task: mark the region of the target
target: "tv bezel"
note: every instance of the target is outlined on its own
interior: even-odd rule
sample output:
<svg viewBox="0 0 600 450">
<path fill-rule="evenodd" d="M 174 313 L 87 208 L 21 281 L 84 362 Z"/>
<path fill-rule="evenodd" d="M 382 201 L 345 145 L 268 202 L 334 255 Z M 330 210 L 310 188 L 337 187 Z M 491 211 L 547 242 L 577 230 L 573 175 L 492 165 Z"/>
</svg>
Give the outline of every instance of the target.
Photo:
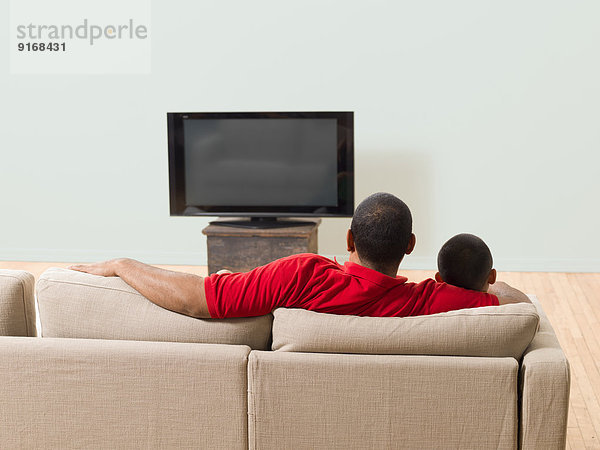
<svg viewBox="0 0 600 450">
<path fill-rule="evenodd" d="M 217 216 L 240 217 L 351 217 L 354 211 L 354 142 L 353 127 L 354 121 L 353 112 L 186 112 L 167 112 L 168 130 L 169 177 L 170 216 Z M 185 205 L 185 185 L 183 121 L 190 119 L 247 119 L 255 119 L 259 118 L 278 119 L 300 118 L 319 119 L 337 119 L 337 155 L 338 165 L 337 172 L 338 206 L 313 205 L 299 206 L 275 206 L 271 207 L 259 206 Z M 190 211 L 190 206 L 194 206 L 194 211 Z"/>
</svg>

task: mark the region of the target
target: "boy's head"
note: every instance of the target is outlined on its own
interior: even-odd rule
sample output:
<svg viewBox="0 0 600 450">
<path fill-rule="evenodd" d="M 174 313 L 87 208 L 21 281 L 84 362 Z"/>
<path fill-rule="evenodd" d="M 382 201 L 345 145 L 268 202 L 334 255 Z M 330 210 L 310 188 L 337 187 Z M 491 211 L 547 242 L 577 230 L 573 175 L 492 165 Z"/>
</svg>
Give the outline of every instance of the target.
<svg viewBox="0 0 600 450">
<path fill-rule="evenodd" d="M 467 289 L 481 291 L 487 291 L 489 284 L 494 284 L 496 277 L 496 271 L 492 268 L 493 262 L 491 253 L 484 241 L 475 235 L 463 233 L 455 236 L 448 240 L 442 247 L 439 252 L 437 261 L 439 270 L 436 274 L 436 280 L 445 282 L 449 284 Z"/>
</svg>

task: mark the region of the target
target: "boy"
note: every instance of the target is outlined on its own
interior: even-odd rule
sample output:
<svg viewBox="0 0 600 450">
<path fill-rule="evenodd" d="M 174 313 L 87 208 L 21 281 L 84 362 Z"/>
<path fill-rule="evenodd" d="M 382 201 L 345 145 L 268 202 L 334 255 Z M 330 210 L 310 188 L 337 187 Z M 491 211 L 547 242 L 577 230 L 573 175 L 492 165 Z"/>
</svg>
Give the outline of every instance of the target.
<svg viewBox="0 0 600 450">
<path fill-rule="evenodd" d="M 455 236 L 448 240 L 439 251 L 437 260 L 438 266 L 438 271 L 435 276 L 436 281 L 475 291 L 488 292 L 489 285 L 494 284 L 496 280 L 496 271 L 493 267 L 493 260 L 490 250 L 483 240 L 472 234 L 463 233 Z"/>
</svg>

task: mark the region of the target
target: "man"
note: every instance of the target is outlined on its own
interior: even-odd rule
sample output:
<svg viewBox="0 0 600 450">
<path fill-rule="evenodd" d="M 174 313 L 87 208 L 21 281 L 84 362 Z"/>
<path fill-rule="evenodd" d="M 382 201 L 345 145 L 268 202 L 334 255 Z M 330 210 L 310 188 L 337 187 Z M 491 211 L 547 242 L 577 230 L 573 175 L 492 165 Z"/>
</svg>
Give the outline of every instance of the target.
<svg viewBox="0 0 600 450">
<path fill-rule="evenodd" d="M 164 308 L 187 315 L 200 318 L 246 317 L 266 314 L 278 307 L 292 307 L 330 313 L 369 316 L 404 316 L 428 314 L 466 308 L 529 301 L 523 293 L 503 283 L 496 283 L 486 292 L 476 292 L 428 279 L 420 283 L 408 283 L 406 278 L 395 276 L 405 254 L 411 254 L 417 240 L 412 232 L 412 216 L 406 204 L 391 194 L 379 193 L 370 196 L 357 207 L 347 237 L 347 247 L 350 254 L 349 261 L 343 266 L 319 255 L 305 254 L 286 257 L 246 273 L 214 274 L 205 278 L 193 275 L 162 270 L 130 259 L 118 259 L 96 264 L 71 266 L 75 270 L 105 276 L 118 276 L 154 303 Z"/>
</svg>

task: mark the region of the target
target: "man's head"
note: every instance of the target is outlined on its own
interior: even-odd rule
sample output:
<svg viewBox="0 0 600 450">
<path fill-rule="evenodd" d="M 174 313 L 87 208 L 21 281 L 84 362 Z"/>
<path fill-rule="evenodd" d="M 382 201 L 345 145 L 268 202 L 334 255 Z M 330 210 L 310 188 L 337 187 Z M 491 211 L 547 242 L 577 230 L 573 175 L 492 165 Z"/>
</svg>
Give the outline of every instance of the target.
<svg viewBox="0 0 600 450">
<path fill-rule="evenodd" d="M 395 276 L 398 266 L 405 254 L 412 252 L 415 244 L 415 238 L 412 232 L 412 217 L 408 206 L 398 198 L 388 193 L 377 193 L 368 197 L 356 208 L 348 235 L 348 249 L 351 253 L 351 258 L 354 251 L 362 264 L 380 272 Z"/>
<path fill-rule="evenodd" d="M 467 289 L 481 291 L 487 291 L 489 284 L 494 284 L 496 277 L 496 272 L 493 268 L 493 261 L 491 253 L 484 241 L 475 235 L 463 233 L 453 237 L 444 244 L 438 254 L 438 268 L 439 272 L 436 275 L 436 280 L 445 282 L 449 284 Z"/>
</svg>

